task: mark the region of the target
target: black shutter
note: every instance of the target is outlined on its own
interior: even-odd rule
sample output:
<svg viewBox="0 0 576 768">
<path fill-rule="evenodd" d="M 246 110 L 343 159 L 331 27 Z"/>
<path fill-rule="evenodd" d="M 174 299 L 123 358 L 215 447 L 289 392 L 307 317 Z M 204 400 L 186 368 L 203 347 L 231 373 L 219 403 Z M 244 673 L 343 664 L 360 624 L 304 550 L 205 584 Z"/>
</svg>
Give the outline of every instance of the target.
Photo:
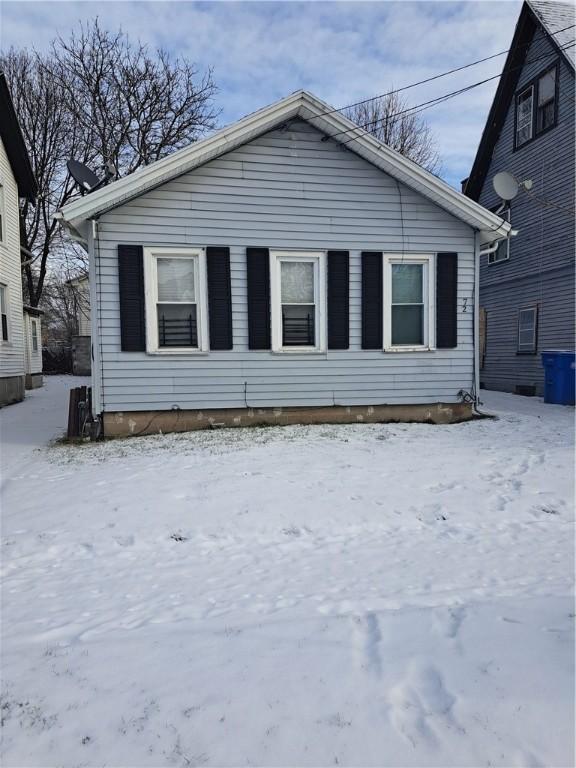
<svg viewBox="0 0 576 768">
<path fill-rule="evenodd" d="M 328 275 L 327 285 L 328 321 L 328 349 L 349 349 L 349 251 L 328 251 L 327 257 L 328 261 L 327 267 Z"/>
<path fill-rule="evenodd" d="M 248 318 L 249 349 L 271 349 L 270 287 L 269 249 L 265 248 L 253 248 L 246 248 L 247 264 L 247 284 Z"/>
<path fill-rule="evenodd" d="M 208 304 L 210 346 L 210 350 L 229 350 L 233 348 L 232 323 L 231 285 L 230 262 L 230 249 L 226 247 L 210 247 L 206 248 L 207 262 Z"/>
<path fill-rule="evenodd" d="M 458 272 L 458 253 L 437 253 L 436 274 L 436 348 L 453 348 L 457 346 L 457 294 Z"/>
<path fill-rule="evenodd" d="M 142 246 L 134 245 L 118 245 L 118 252 L 119 292 L 120 306 L 121 345 L 122 351 L 146 351 L 145 311 L 143 252 Z"/>
<path fill-rule="evenodd" d="M 362 252 L 362 349 L 383 349 L 383 305 L 382 252 Z"/>
</svg>

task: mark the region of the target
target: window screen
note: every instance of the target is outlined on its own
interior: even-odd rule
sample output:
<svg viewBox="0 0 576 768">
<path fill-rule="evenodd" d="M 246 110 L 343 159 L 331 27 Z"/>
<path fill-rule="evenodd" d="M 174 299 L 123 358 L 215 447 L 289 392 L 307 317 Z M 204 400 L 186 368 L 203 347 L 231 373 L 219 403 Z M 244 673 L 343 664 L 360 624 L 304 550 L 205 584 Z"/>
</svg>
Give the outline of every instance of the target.
<svg viewBox="0 0 576 768">
<path fill-rule="evenodd" d="M 294 261 L 282 260 L 280 266 L 282 329 L 282 346 L 304 346 L 315 347 L 316 339 L 315 261 L 310 260 L 306 261 L 302 260 Z"/>
<path fill-rule="evenodd" d="M 179 347 L 198 348 L 198 317 L 196 280 L 196 269 L 197 261 L 196 257 L 183 257 L 173 258 L 158 257 L 157 262 L 158 296 L 157 304 L 158 326 L 158 340 L 160 348 Z"/>
<path fill-rule="evenodd" d="M 392 345 L 409 345 L 418 346 L 424 344 L 424 312 L 423 275 L 424 269 L 422 264 L 392 264 Z"/>
</svg>

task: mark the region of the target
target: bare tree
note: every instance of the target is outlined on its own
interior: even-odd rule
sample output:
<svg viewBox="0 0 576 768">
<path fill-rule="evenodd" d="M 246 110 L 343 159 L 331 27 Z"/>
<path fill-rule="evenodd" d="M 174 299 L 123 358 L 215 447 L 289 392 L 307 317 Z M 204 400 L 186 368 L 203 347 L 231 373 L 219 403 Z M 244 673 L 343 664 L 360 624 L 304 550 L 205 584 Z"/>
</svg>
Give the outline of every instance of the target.
<svg viewBox="0 0 576 768">
<path fill-rule="evenodd" d="M 345 116 L 362 127 L 384 143 L 431 172 L 437 172 L 439 168 L 439 156 L 436 143 L 429 125 L 419 116 L 408 111 L 409 106 L 406 100 L 395 91 L 386 95 L 352 107 L 344 111 Z"/>
<path fill-rule="evenodd" d="M 122 31 L 110 33 L 97 20 L 81 25 L 68 39 L 56 38 L 48 55 L 11 49 L 0 57 L 0 65 L 7 77 L 39 187 L 39 195 L 35 206 L 26 203 L 22 212 L 22 242 L 28 254 L 23 257 L 24 287 L 28 302 L 33 306 L 39 305 L 50 265 L 62 259 L 68 263 L 77 259 L 81 269 L 84 256 L 54 220 L 54 213 L 79 193 L 67 173 L 66 161 L 73 157 L 97 170 L 111 164 L 117 176 L 123 176 L 196 140 L 208 129 L 214 127 L 217 114 L 213 106 L 215 87 L 210 70 L 201 75 L 192 63 L 171 57 L 165 50 L 150 51 L 146 45 L 134 43 Z"/>
</svg>

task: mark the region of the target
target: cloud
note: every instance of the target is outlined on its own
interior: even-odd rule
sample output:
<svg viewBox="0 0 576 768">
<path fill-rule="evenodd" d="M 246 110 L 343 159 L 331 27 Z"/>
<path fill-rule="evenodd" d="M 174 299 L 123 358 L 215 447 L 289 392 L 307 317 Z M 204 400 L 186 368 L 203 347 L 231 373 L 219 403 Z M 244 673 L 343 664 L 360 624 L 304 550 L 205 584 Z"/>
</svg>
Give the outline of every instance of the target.
<svg viewBox="0 0 576 768">
<path fill-rule="evenodd" d="M 3 0 L 0 46 L 48 48 L 55 35 L 67 36 L 75 23 L 98 16 L 112 30 L 121 26 L 130 36 L 196 62 L 201 70 L 212 66 L 219 89 L 218 104 L 222 109 L 221 121 L 226 124 L 299 88 L 309 89 L 327 102 L 339 106 L 411 83 L 509 47 L 520 6 L 519 2 L 172 2 L 18 2 Z M 442 157 L 444 178 L 456 186 L 469 171 L 497 82 L 493 82 L 422 113 L 434 130 Z M 504 56 L 404 93 L 411 104 L 417 104 L 501 72 Z"/>
</svg>

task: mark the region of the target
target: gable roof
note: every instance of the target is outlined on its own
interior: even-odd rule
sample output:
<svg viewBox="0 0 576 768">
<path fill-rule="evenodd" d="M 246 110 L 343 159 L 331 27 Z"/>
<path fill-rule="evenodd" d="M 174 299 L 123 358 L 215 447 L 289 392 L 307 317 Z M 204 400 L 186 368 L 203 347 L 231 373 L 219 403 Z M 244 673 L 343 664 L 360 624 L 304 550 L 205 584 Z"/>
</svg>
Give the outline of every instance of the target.
<svg viewBox="0 0 576 768">
<path fill-rule="evenodd" d="M 166 182 L 192 170 L 250 141 L 295 117 L 305 120 L 329 137 L 341 131 L 359 130 L 357 126 L 327 104 L 306 91 L 298 91 L 283 99 L 257 111 L 203 140 L 199 141 L 67 205 L 56 215 L 71 229 L 85 238 L 87 221 L 94 218 Z M 487 242 L 507 236 L 510 230 L 508 223 L 471 200 L 413 162 L 379 141 L 365 130 L 352 140 L 349 134 L 334 136 L 334 140 L 345 142 L 348 148 L 385 172 L 423 195 L 461 220 L 485 234 L 480 241 Z"/>
<path fill-rule="evenodd" d="M 575 9 L 573 4 L 549 0 L 526 0 L 527 4 L 562 54 L 573 68 L 575 67 L 575 47 L 565 48 L 574 42 L 574 29 L 567 28 L 575 24 Z"/>
<path fill-rule="evenodd" d="M 575 23 L 574 5 L 546 0 L 525 0 L 521 10 L 512 41 L 484 129 L 469 177 L 464 183 L 464 194 L 477 201 L 482 191 L 494 148 L 504 124 L 511 100 L 516 90 L 529 47 L 535 32 L 540 27 L 547 34 L 548 38 L 561 57 L 574 69 L 574 47 L 565 49 L 574 39 L 574 29 L 564 29 Z"/>
<path fill-rule="evenodd" d="M 4 72 L 0 72 L 0 113 L 3 117 L 0 121 L 0 136 L 8 157 L 9 162 L 17 184 L 19 196 L 33 201 L 37 194 L 37 184 L 35 179 L 27 150 L 14 107 Z"/>
</svg>

